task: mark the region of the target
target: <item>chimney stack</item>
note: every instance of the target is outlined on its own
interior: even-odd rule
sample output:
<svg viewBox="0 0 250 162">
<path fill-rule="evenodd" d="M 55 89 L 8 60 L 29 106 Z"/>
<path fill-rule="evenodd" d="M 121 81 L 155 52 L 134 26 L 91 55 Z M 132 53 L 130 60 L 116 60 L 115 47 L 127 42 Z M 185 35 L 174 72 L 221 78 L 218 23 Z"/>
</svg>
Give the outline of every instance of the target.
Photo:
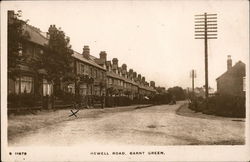
<svg viewBox="0 0 250 162">
<path fill-rule="evenodd" d="M 133 74 L 133 69 L 129 69 L 130 76 L 131 75 Z"/>
<path fill-rule="evenodd" d="M 90 53 L 90 51 L 89 46 L 85 45 L 83 49 L 83 54 L 82 52 L 83 56 L 84 57 L 87 59 L 89 59 Z"/>
<path fill-rule="evenodd" d="M 112 62 L 114 65 L 118 65 L 118 59 L 117 58 L 113 58 L 112 61 Z"/>
<path fill-rule="evenodd" d="M 127 65 L 126 64 L 122 64 L 122 69 L 126 71 L 127 71 Z"/>
<path fill-rule="evenodd" d="M 101 51 L 99 55 L 100 57 L 100 59 L 103 65 L 107 60 L 107 55 L 106 51 Z"/>
<path fill-rule="evenodd" d="M 131 80 L 133 77 L 133 69 L 129 69 L 129 76 Z"/>
<path fill-rule="evenodd" d="M 126 64 L 122 64 L 121 70 L 122 69 L 121 71 L 124 78 L 125 77 L 126 79 L 127 75 L 127 65 Z"/>
<path fill-rule="evenodd" d="M 145 77 L 143 76 L 142 78 L 142 82 L 145 83 Z"/>
<path fill-rule="evenodd" d="M 133 78 L 136 79 L 137 77 L 137 72 L 133 72 Z"/>
<path fill-rule="evenodd" d="M 138 80 L 141 81 L 141 74 L 138 74 Z"/>
<path fill-rule="evenodd" d="M 230 70 L 228 69 L 232 68 L 232 62 L 231 55 L 228 55 L 227 64 L 227 70 Z"/>
<path fill-rule="evenodd" d="M 112 61 L 112 65 L 113 63 L 112 68 L 115 73 L 118 73 L 118 59 L 117 58 L 113 58 Z"/>
<path fill-rule="evenodd" d="M 150 86 L 155 88 L 155 82 L 154 81 L 150 81 Z"/>
</svg>

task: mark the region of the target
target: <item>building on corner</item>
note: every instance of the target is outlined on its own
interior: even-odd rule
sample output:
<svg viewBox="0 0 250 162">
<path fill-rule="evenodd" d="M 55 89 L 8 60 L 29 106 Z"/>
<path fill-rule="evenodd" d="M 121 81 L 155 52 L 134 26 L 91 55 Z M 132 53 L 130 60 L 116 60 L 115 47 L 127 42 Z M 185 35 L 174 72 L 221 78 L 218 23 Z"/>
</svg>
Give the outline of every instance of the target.
<svg viewBox="0 0 250 162">
<path fill-rule="evenodd" d="M 229 54 L 227 61 L 227 71 L 220 76 L 216 79 L 217 83 L 217 93 L 223 95 L 241 96 L 245 96 L 245 90 L 244 85 L 246 73 L 245 65 L 242 61 L 238 61 L 233 67 L 232 64 L 232 60 L 230 55 Z"/>
</svg>

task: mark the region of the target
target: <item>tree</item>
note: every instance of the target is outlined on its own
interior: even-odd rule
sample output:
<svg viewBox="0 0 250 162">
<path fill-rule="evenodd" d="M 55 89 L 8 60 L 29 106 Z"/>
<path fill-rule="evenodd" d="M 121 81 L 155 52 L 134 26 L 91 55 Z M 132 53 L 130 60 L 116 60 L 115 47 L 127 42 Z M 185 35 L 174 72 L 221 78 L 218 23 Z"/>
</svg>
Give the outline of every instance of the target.
<svg viewBox="0 0 250 162">
<path fill-rule="evenodd" d="M 176 87 L 169 88 L 168 91 L 172 96 L 175 96 L 176 100 L 181 100 L 185 99 L 185 93 L 183 89 L 181 87 L 175 86 Z"/>
<path fill-rule="evenodd" d="M 58 28 L 54 25 L 50 25 L 49 29 L 48 30 L 49 39 L 47 47 L 48 50 L 44 54 L 42 57 L 42 63 L 44 68 L 47 72 L 48 76 L 48 80 L 52 81 L 56 86 L 55 89 L 55 94 L 58 90 L 57 86 L 60 85 L 60 80 L 63 79 L 66 74 L 71 73 L 73 69 L 71 65 L 73 61 L 72 57 L 73 51 L 71 48 L 70 41 L 69 37 L 66 37 L 64 32 L 59 28 Z"/>
<path fill-rule="evenodd" d="M 23 32 L 23 25 L 24 25 L 28 22 L 19 19 L 21 16 L 21 11 L 18 11 L 18 13 L 16 13 L 13 11 L 8 11 L 8 23 L 7 40 L 8 44 L 7 48 L 8 54 L 8 70 L 11 78 L 13 78 L 17 75 L 16 74 L 14 69 L 16 69 L 18 64 L 22 57 L 23 57 L 21 52 L 22 48 L 22 44 L 23 40 L 27 38 L 27 35 L 24 35 Z"/>
</svg>

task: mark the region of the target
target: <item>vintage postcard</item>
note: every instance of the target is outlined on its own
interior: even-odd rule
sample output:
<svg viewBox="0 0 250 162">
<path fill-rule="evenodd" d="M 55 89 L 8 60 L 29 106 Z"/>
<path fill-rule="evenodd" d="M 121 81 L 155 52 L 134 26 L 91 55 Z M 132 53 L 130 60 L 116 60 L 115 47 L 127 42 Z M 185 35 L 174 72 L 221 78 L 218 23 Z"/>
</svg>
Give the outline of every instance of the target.
<svg viewBox="0 0 250 162">
<path fill-rule="evenodd" d="M 1 155 L 2 161 L 246 161 L 250 161 L 249 133 L 249 1 L 224 0 L 198 1 L 185 0 L 181 1 L 170 1 L 152 0 L 140 1 L 134 0 L 110 1 L 1 1 Z"/>
</svg>

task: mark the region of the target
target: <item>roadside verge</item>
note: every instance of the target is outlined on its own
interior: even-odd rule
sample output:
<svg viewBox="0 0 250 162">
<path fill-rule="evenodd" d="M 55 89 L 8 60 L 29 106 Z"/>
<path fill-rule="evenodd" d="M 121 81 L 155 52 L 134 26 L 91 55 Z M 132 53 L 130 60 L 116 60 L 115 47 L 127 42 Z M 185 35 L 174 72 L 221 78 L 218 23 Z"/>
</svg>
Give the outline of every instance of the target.
<svg viewBox="0 0 250 162">
<path fill-rule="evenodd" d="M 201 112 L 196 112 L 193 110 L 192 110 L 188 107 L 188 103 L 186 103 L 182 105 L 176 110 L 176 114 L 183 116 L 190 117 L 205 119 L 220 120 L 230 120 L 240 122 L 245 122 L 245 118 L 234 118 L 226 117 L 211 115 L 204 114 Z"/>
</svg>

